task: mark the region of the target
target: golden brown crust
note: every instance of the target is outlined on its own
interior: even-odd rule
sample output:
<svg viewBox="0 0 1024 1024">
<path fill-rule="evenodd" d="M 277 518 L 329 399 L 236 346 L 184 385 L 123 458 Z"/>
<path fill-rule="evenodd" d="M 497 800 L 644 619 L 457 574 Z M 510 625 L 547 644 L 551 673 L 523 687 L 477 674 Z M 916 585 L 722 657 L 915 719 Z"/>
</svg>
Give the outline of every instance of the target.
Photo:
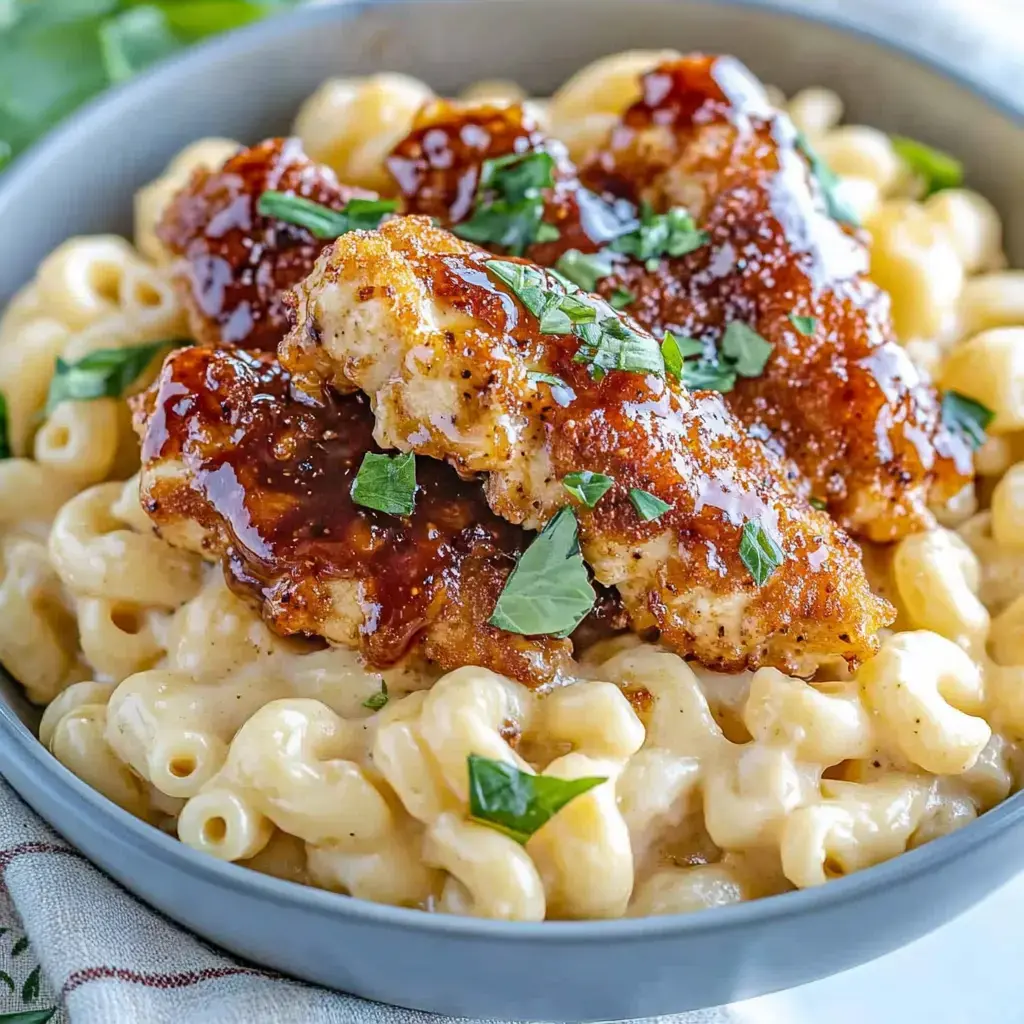
<svg viewBox="0 0 1024 1024">
<path fill-rule="evenodd" d="M 355 196 L 373 197 L 371 192 L 339 185 L 331 169 L 307 159 L 297 139 L 274 138 L 232 156 L 220 170 L 198 169 L 186 187 L 173 198 L 156 229 L 162 242 L 178 257 L 174 275 L 195 337 L 202 345 L 236 346 L 250 350 L 273 350 L 288 327 L 287 312 L 281 296 L 309 272 L 325 242 L 298 226 L 263 216 L 256 211 L 259 197 L 265 190 L 288 191 L 339 210 Z"/>
<path fill-rule="evenodd" d="M 635 296 L 627 311 L 659 338 L 667 330 L 702 341 L 710 353 L 719 344 L 726 323 L 739 319 L 772 343 L 773 353 L 760 377 L 740 380 L 724 400 L 754 434 L 791 461 L 791 474 L 803 491 L 827 502 L 830 511 L 847 529 L 875 540 L 890 540 L 933 524 L 928 504 L 943 504 L 968 484 L 972 476 L 970 450 L 942 427 L 938 398 L 894 340 L 886 297 L 866 277 L 867 255 L 863 237 L 829 218 L 788 119 L 769 108 L 759 84 L 731 58 L 688 57 L 657 69 L 645 77 L 643 99 L 627 112 L 606 146 L 582 172 L 585 190 L 560 154 L 555 188 L 548 194 L 544 220 L 560 228 L 559 240 L 530 247 L 529 258 L 549 267 L 570 247 L 591 254 L 604 246 L 585 217 L 599 194 L 649 202 L 658 210 L 686 204 L 712 239 L 684 258 L 664 259 L 650 270 L 638 261 L 622 261 L 597 287 L 606 298 L 622 288 Z M 485 159 L 550 147 L 519 108 L 487 109 L 439 107 L 397 148 L 391 162 L 404 161 L 405 173 L 399 180 L 409 210 L 439 216 L 448 224 L 464 218 L 463 203 L 454 203 Z M 813 335 L 801 334 L 790 315 L 815 318 Z M 457 142 L 467 134 L 477 142 L 471 150 Z"/>
<path fill-rule="evenodd" d="M 281 345 L 282 362 L 305 375 L 304 385 L 315 390 L 322 380 L 369 393 L 376 416 L 375 435 L 382 444 L 450 461 L 462 474 L 486 473 L 490 507 L 507 519 L 537 528 L 570 499 L 559 482 L 569 471 L 588 470 L 612 475 L 617 483 L 592 510 L 577 504 L 582 550 L 600 583 L 618 588 L 636 631 L 658 630 L 667 645 L 722 671 L 771 663 L 788 671 L 811 672 L 820 656 L 839 653 L 853 663 L 875 651 L 875 631 L 892 620 L 892 608 L 869 592 L 857 548 L 827 515 L 808 506 L 790 487 L 780 462 L 760 443 L 751 439 L 715 392 L 690 393 L 654 374 L 611 371 L 598 381 L 577 361 L 578 337 L 540 333 L 537 321 L 485 265 L 494 257 L 417 217 L 404 217 L 383 225 L 379 231 L 350 233 L 324 252 L 311 276 L 297 288 L 297 326 Z M 743 524 L 755 518 L 781 543 L 787 557 L 763 586 L 756 585 L 739 554 Z M 642 522 L 629 497 L 630 488 L 642 489 L 672 506 L 655 522 Z M 529 369 L 558 376 L 571 388 L 572 400 L 528 378 Z M 607 304 L 595 299 L 599 317 L 619 318 Z M 557 280 L 546 275 L 546 287 L 558 290 Z M 637 324 L 631 328 L 653 342 Z"/>
<path fill-rule="evenodd" d="M 568 640 L 523 637 L 496 629 L 486 622 L 526 540 L 522 531 L 491 514 L 478 485 L 463 483 L 448 466 L 428 459 L 418 459 L 416 508 L 410 517 L 391 516 L 355 504 L 349 491 L 366 451 L 381 451 L 372 440 L 373 418 L 364 396 L 321 396 L 317 402 L 294 400 L 287 375 L 274 357 L 240 351 L 190 348 L 170 354 L 154 387 L 134 400 L 135 424 L 143 443 L 142 505 L 170 541 L 201 548 L 210 557 L 223 556 L 228 584 L 260 605 L 269 624 L 279 633 L 317 636 L 360 649 L 372 665 L 387 666 L 414 649 L 444 670 L 478 664 L 536 686 L 570 672 L 572 647 Z"/>
</svg>

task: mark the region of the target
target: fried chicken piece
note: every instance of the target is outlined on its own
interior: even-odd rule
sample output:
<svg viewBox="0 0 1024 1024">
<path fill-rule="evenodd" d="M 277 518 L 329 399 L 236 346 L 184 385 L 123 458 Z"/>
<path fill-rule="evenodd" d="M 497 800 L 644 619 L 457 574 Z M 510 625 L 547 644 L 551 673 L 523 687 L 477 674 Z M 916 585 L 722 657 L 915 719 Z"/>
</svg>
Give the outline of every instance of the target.
<svg viewBox="0 0 1024 1024">
<path fill-rule="evenodd" d="M 540 333 L 538 320 L 494 271 L 491 255 L 418 217 L 401 217 L 375 231 L 346 234 L 321 256 L 312 274 L 296 290 L 296 326 L 281 345 L 281 361 L 297 375 L 296 384 L 317 393 L 323 383 L 368 394 L 376 416 L 375 437 L 383 445 L 448 460 L 464 476 L 486 473 L 486 495 L 495 513 L 535 529 L 571 500 L 561 481 L 569 472 L 587 470 L 613 476 L 615 484 L 592 510 L 577 502 L 582 551 L 600 583 L 617 588 L 636 632 L 659 631 L 664 644 L 722 671 L 767 664 L 803 674 L 812 673 L 820 657 L 838 653 L 853 663 L 876 650 L 875 631 L 892 620 L 892 609 L 869 591 L 857 548 L 827 515 L 810 507 L 789 487 L 777 458 L 746 433 L 716 392 L 687 392 L 654 372 L 596 371 L 576 334 Z M 761 587 L 739 554 L 744 525 L 752 521 L 780 544 L 786 556 Z M 626 330 L 630 348 L 658 361 L 657 342 L 602 301 L 577 293 L 606 329 Z M 652 522 L 640 518 L 630 489 L 646 491 L 670 507 Z M 526 266 L 553 296 L 565 293 L 559 279 L 522 261 L 506 261 L 506 267 Z M 537 372 L 557 376 L 562 385 L 536 380 Z"/>
<path fill-rule="evenodd" d="M 414 647 L 445 671 L 464 665 L 482 665 L 531 685 L 549 683 L 572 670 L 572 643 L 550 637 L 528 638 L 497 629 L 486 622 L 527 538 L 523 531 L 490 513 L 479 485 L 464 482 L 444 463 L 418 458 L 416 505 L 411 517 L 392 516 L 355 504 L 349 491 L 365 453 L 381 451 L 372 440 L 373 416 L 364 396 L 321 395 L 316 402 L 292 398 L 287 374 L 272 355 L 189 347 L 170 354 L 154 387 L 133 400 L 135 426 L 142 440 L 141 504 L 168 542 L 215 558 L 222 555 L 228 584 L 260 604 L 267 622 L 277 633 L 322 636 L 333 643 L 359 649 L 376 667 L 393 664 Z"/>
<path fill-rule="evenodd" d="M 649 202 L 657 211 L 686 206 L 710 237 L 709 243 L 684 256 L 650 263 L 621 259 L 596 287 L 602 296 L 632 295 L 628 313 L 659 338 L 667 331 L 699 340 L 713 359 L 729 322 L 742 321 L 772 344 L 772 354 L 759 377 L 739 378 L 724 400 L 753 433 L 786 458 L 803 491 L 822 500 L 845 528 L 876 541 L 888 541 L 934 524 L 929 505 L 942 506 L 969 484 L 973 474 L 970 448 L 942 425 L 938 397 L 894 339 L 886 296 L 866 276 L 868 261 L 864 236 L 833 221 L 790 120 L 769 106 L 761 85 L 732 58 L 688 57 L 663 66 L 645 76 L 643 99 L 627 112 L 605 148 L 582 172 L 584 189 L 558 143 L 545 139 L 521 109 L 432 105 L 423 112 L 414 132 L 397 146 L 389 163 L 411 212 L 425 212 L 451 225 L 467 218 L 483 161 L 516 153 L 545 150 L 555 156 L 555 187 L 546 194 L 544 220 L 559 229 L 559 239 L 530 246 L 528 257 L 550 267 L 570 248 L 590 254 L 603 248 L 614 223 L 614 198 Z M 791 317 L 813 318 L 813 330 L 805 335 Z"/>
<path fill-rule="evenodd" d="M 173 273 L 195 338 L 204 346 L 238 346 L 250 350 L 273 350 L 289 327 L 281 295 L 307 275 L 325 242 L 299 226 L 257 213 L 259 195 L 268 190 L 292 193 L 339 210 L 353 197 L 374 197 L 373 193 L 339 184 L 332 170 L 305 157 L 298 139 L 275 138 L 238 153 L 219 170 L 200 169 L 170 203 L 156 230 L 161 240 L 178 257 Z"/>
</svg>

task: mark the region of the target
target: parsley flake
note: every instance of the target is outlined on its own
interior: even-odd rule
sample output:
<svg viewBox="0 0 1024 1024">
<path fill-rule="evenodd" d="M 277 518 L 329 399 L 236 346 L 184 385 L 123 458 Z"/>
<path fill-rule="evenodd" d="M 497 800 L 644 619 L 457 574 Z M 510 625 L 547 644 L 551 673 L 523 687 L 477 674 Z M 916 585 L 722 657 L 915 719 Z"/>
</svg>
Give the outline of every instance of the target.
<svg viewBox="0 0 1024 1024">
<path fill-rule="evenodd" d="M 623 253 L 645 263 L 646 268 L 650 271 L 655 270 L 662 256 L 680 257 L 703 246 L 711 239 L 708 233 L 697 229 L 695 221 L 688 211 L 681 207 L 674 207 L 664 214 L 655 214 L 651 206 L 645 203 L 641 207 L 639 224 L 634 230 L 615 238 L 609 246 L 614 252 Z"/>
<path fill-rule="evenodd" d="M 522 845 L 569 802 L 606 781 L 606 777 L 587 777 L 568 779 L 533 774 L 507 762 L 489 759 L 471 753 L 467 759 L 469 778 L 469 801 L 471 818 L 481 824 L 499 830 Z"/>
<path fill-rule="evenodd" d="M 613 258 L 605 251 L 592 254 L 585 254 L 576 249 L 568 249 L 556 262 L 555 269 L 585 292 L 595 292 L 599 281 L 613 272 Z"/>
<path fill-rule="evenodd" d="M 950 155 L 911 138 L 899 136 L 891 136 L 891 142 L 894 150 L 906 166 L 925 183 L 925 197 L 944 189 L 959 187 L 963 182 L 964 175 L 962 163 Z"/>
<path fill-rule="evenodd" d="M 545 209 L 543 190 L 554 187 L 554 158 L 546 152 L 527 152 L 486 160 L 482 166 L 472 217 L 451 229 L 460 237 L 479 244 L 497 245 L 513 255 L 522 255 L 530 244 L 555 241 L 559 236 L 558 228 L 543 221 Z"/>
<path fill-rule="evenodd" d="M 797 130 L 795 146 L 808 160 L 812 174 L 817 181 L 822 193 L 829 216 L 836 220 L 854 227 L 860 227 L 860 221 L 856 212 L 843 197 L 840 191 L 840 180 L 825 161 L 812 146 L 804 133 Z"/>
<path fill-rule="evenodd" d="M 986 431 L 995 416 L 993 411 L 978 401 L 955 391 L 946 391 L 942 397 L 941 410 L 942 419 L 947 428 L 963 437 L 966 443 L 975 451 L 985 443 L 987 437 Z"/>
<path fill-rule="evenodd" d="M 394 200 L 351 198 L 340 211 L 315 201 L 294 194 L 268 190 L 261 194 L 257 203 L 257 211 L 260 215 L 302 227 L 321 240 L 332 240 L 350 231 L 376 229 L 387 215 L 394 213 L 398 207 L 398 202 Z"/>
<path fill-rule="evenodd" d="M 722 355 L 732 363 L 737 374 L 744 377 L 751 378 L 760 376 L 772 351 L 773 346 L 749 326 L 739 321 L 732 321 L 727 325 L 722 340 L 721 349 Z"/>
<path fill-rule="evenodd" d="M 743 525 L 739 548 L 740 557 L 758 586 L 762 586 L 785 559 L 785 553 L 769 531 L 757 520 L 749 520 Z"/>
<path fill-rule="evenodd" d="M 64 401 L 88 401 L 106 397 L 119 398 L 131 387 L 147 368 L 158 353 L 168 347 L 189 344 L 185 341 L 160 340 L 152 343 L 115 349 L 102 349 L 91 352 L 76 362 L 70 363 L 59 357 L 55 361 L 54 375 L 51 379 L 45 409 L 47 417 Z"/>
<path fill-rule="evenodd" d="M 389 701 L 388 691 L 386 682 L 382 680 L 380 691 L 371 695 L 361 705 L 373 711 L 377 711 L 384 707 Z"/>
<path fill-rule="evenodd" d="M 352 499 L 356 504 L 392 515 L 401 516 L 411 515 L 414 509 L 416 486 L 415 453 L 409 452 L 394 456 L 367 452 L 364 457 L 350 490 Z"/>
<path fill-rule="evenodd" d="M 574 357 L 574 362 L 588 364 L 589 373 L 594 380 L 601 380 L 610 369 L 663 375 L 665 371 L 664 358 L 656 341 L 648 335 L 635 332 L 620 320 L 609 317 L 597 323 L 581 325 L 576 332 L 583 341 Z"/>
<path fill-rule="evenodd" d="M 623 310 L 635 301 L 636 297 L 634 293 L 624 288 L 616 288 L 609 297 L 608 301 L 612 308 L 618 311 Z"/>
<path fill-rule="evenodd" d="M 577 520 L 572 509 L 566 505 L 554 515 L 521 556 L 506 582 L 488 622 L 491 626 L 522 635 L 551 635 L 562 637 L 569 635 L 590 611 L 596 599 L 579 546 Z"/>
<path fill-rule="evenodd" d="M 790 313 L 788 318 L 799 333 L 806 336 L 813 336 L 817 327 L 817 319 L 812 316 L 802 316 Z"/>
<path fill-rule="evenodd" d="M 562 484 L 566 491 L 590 508 L 594 508 L 597 503 L 614 484 L 614 477 L 603 474 L 585 470 L 570 473 L 563 477 Z"/>
<path fill-rule="evenodd" d="M 655 521 L 674 506 L 663 501 L 654 495 L 641 489 L 631 488 L 629 492 L 629 498 L 640 518 L 646 522 Z"/>
<path fill-rule="evenodd" d="M 684 373 L 684 359 L 693 356 L 702 356 L 704 351 L 703 344 L 690 337 L 676 338 L 671 332 L 667 331 L 661 345 L 661 352 L 664 360 L 666 372 L 681 381 Z"/>
<path fill-rule="evenodd" d="M 809 501 L 810 505 L 816 510 L 823 511 L 827 509 L 827 502 L 823 499 L 814 496 L 810 496 Z"/>
</svg>

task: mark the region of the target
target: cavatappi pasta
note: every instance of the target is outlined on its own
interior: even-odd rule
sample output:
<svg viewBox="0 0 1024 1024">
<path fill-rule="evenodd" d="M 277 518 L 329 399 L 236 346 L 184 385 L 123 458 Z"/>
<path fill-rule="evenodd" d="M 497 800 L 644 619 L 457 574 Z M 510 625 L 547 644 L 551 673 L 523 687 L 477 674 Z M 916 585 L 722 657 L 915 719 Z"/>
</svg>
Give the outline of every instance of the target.
<svg viewBox="0 0 1024 1024">
<path fill-rule="evenodd" d="M 633 637 L 605 640 L 584 653 L 575 683 L 542 695 L 487 669 L 467 667 L 442 675 L 417 663 L 372 672 L 353 651 L 281 639 L 226 585 L 218 568 L 156 537 L 138 502 L 138 447 L 123 400 L 110 397 L 45 406 L 55 361 L 187 336 L 185 316 L 169 280 L 169 255 L 153 229 L 163 207 L 196 166 L 217 167 L 235 147 L 225 139 L 204 139 L 189 147 L 136 196 L 135 243 L 109 235 L 71 239 L 48 256 L 0 322 L 0 390 L 6 398 L 11 457 L 0 463 L 0 661 L 45 710 L 39 738 L 61 762 L 120 806 L 216 857 L 361 898 L 430 910 L 516 920 L 602 918 L 686 912 L 818 884 L 880 862 L 968 823 L 1019 787 L 1024 730 L 1024 271 L 1005 270 L 998 215 L 984 197 L 962 188 L 926 197 L 885 133 L 842 123 L 842 100 L 827 89 L 806 89 L 786 102 L 792 118 L 840 176 L 840 189 L 872 233 L 871 273 L 890 296 L 898 337 L 922 371 L 988 406 L 995 414 L 978 460 L 979 484 L 950 506 L 939 529 L 865 552 L 877 585 L 899 609 L 898 627 L 855 674 L 840 668 L 807 681 L 767 668 L 732 676 L 714 674 Z M 383 159 L 432 90 L 401 74 L 328 81 L 302 106 L 294 128 L 311 157 L 327 162 L 349 184 L 389 191 Z M 638 92 L 637 77 L 667 54 L 632 52 L 601 59 L 576 74 L 536 111 L 577 159 L 592 149 Z M 524 841 L 472 819 L 466 765 L 471 754 L 564 780 L 601 778 Z M 499 103 L 523 99 L 514 82 L 485 82 L 465 94 Z M 152 380 L 155 359 L 133 389 Z"/>
</svg>

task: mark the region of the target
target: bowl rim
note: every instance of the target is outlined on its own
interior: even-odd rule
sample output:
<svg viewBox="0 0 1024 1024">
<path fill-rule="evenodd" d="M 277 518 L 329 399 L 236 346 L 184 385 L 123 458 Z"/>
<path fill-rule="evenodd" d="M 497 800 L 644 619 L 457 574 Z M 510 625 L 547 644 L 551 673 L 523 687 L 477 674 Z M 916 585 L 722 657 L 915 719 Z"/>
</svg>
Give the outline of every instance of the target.
<svg viewBox="0 0 1024 1024">
<path fill-rule="evenodd" d="M 119 807 L 65 768 L 34 736 L 5 700 L 0 699 L 0 736 L 8 747 L 0 757 L 16 758 L 60 804 L 65 817 L 86 814 L 120 832 L 123 839 L 144 845 L 153 858 L 220 888 L 298 910 L 465 938 L 497 938 L 518 943 L 597 943 L 725 931 L 839 906 L 902 880 L 919 876 L 969 852 L 1024 819 L 1024 791 L 1011 796 L 965 827 L 884 862 L 819 886 L 692 913 L 592 921 L 513 922 L 440 914 L 382 904 L 271 876 L 196 850 Z M 344 21 L 378 7 L 407 5 L 417 0 L 354 0 L 348 3 L 310 7 L 280 14 L 196 45 L 92 99 L 12 161 L 0 177 L 0 201 L 68 147 L 122 102 L 130 92 L 159 89 L 188 70 L 211 60 L 246 51 L 255 43 L 280 33 L 282 18 L 293 28 Z M 1005 118 L 1024 128 L 1024 98 L 1018 104 L 952 63 L 887 38 L 842 13 L 810 11 L 789 0 L 716 0 L 716 5 L 768 13 L 836 29 L 911 60 L 973 94 Z M 702 6 L 714 6 L 706 0 L 694 0 Z M 473 0 L 444 0 L 452 4 Z"/>
</svg>

